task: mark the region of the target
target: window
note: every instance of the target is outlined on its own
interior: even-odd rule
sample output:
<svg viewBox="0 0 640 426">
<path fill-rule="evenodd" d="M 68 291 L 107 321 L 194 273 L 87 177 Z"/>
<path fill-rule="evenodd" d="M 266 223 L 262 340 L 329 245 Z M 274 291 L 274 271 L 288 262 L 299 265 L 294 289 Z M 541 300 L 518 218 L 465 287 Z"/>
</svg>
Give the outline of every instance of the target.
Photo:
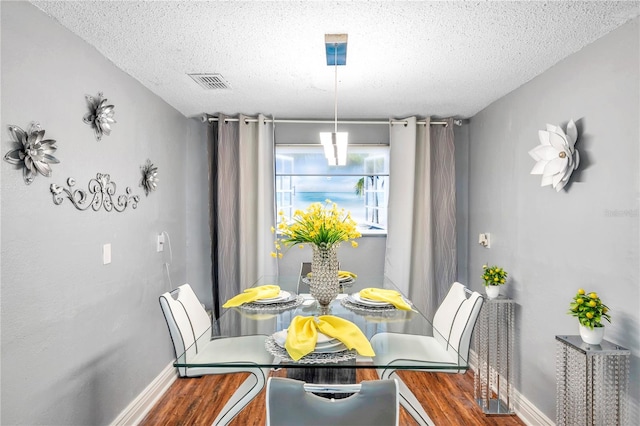
<svg viewBox="0 0 640 426">
<path fill-rule="evenodd" d="M 348 151 L 347 166 L 329 166 L 326 159 L 321 145 L 276 145 L 276 205 L 278 211 L 283 211 L 285 216 L 291 217 L 296 209 L 305 210 L 311 202 L 323 202 L 328 199 L 350 212 L 352 217 L 359 224 L 361 233 L 386 233 L 387 218 L 389 150 L 388 146 L 350 145 Z"/>
</svg>

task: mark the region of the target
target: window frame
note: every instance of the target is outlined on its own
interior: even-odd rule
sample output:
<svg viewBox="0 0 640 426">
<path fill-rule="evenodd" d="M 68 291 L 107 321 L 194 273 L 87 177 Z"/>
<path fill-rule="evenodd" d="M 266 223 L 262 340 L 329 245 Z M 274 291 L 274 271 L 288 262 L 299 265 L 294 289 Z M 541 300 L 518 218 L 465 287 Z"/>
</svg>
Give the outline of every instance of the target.
<svg viewBox="0 0 640 426">
<path fill-rule="evenodd" d="M 350 177 L 365 178 L 365 187 L 367 187 L 369 181 L 368 177 L 377 177 L 376 181 L 382 181 L 386 182 L 385 188 L 379 188 L 376 190 L 368 189 L 362 195 L 365 217 L 369 217 L 369 209 L 385 210 L 384 216 L 385 220 L 383 229 L 360 229 L 362 236 L 386 236 L 388 223 L 388 199 L 389 195 L 388 191 L 389 187 L 388 183 L 390 174 L 388 170 L 390 159 L 389 161 L 390 147 L 386 144 L 364 144 L 350 145 L 348 149 L 357 148 L 382 148 L 386 151 L 384 155 L 379 155 L 371 158 L 386 158 L 386 163 L 387 171 L 379 172 L 375 171 L 368 173 L 338 172 L 326 173 L 310 173 L 306 172 L 300 173 L 293 172 L 293 167 L 289 172 L 283 173 L 278 171 L 278 161 L 286 160 L 287 154 L 278 153 L 279 148 L 299 148 L 303 150 L 313 151 L 316 154 L 324 156 L 323 146 L 314 144 L 276 144 L 274 151 L 274 160 L 275 188 L 274 188 L 276 207 L 278 211 L 282 210 L 282 206 L 278 202 L 283 192 L 288 192 L 292 194 L 290 204 L 283 207 L 290 211 L 284 211 L 284 215 L 290 217 L 293 215 L 293 197 L 295 197 L 295 188 L 292 190 L 282 190 L 279 179 L 286 178 L 290 178 L 293 185 L 293 177 Z M 386 199 L 383 198 L 383 204 L 376 207 L 366 205 L 367 195 L 374 192 L 386 194 Z M 345 166 L 328 166 L 332 170 L 339 170 Z M 372 227 L 376 223 L 367 221 Z M 370 158 L 364 158 L 366 162 Z"/>
</svg>

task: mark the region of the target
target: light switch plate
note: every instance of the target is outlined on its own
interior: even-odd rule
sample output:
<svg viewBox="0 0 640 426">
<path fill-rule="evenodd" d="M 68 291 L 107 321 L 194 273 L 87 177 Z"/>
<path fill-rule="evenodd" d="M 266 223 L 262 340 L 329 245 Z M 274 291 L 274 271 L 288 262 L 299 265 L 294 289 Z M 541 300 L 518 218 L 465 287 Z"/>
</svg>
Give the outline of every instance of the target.
<svg viewBox="0 0 640 426">
<path fill-rule="evenodd" d="M 111 262 L 111 244 L 109 243 L 103 245 L 103 263 L 104 265 L 112 263 Z"/>
<path fill-rule="evenodd" d="M 479 233 L 479 238 L 478 243 L 482 246 L 486 248 L 490 248 L 490 233 L 481 233 L 480 235 Z"/>
</svg>

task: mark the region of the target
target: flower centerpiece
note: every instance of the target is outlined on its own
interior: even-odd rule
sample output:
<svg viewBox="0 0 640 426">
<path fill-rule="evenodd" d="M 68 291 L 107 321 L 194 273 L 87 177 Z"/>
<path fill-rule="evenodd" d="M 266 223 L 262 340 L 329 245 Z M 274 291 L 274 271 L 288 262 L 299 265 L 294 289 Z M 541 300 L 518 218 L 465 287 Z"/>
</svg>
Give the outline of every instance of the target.
<svg viewBox="0 0 640 426">
<path fill-rule="evenodd" d="M 302 247 L 306 244 L 310 244 L 313 250 L 312 268 L 310 286 L 312 296 L 317 299 L 321 306 L 327 307 L 339 292 L 339 284 L 337 250 L 342 242 L 351 241 L 352 247 L 357 247 L 356 239 L 362 236 L 357 230 L 357 224 L 351 217 L 351 213 L 338 208 L 337 204 L 327 199 L 324 204 L 319 202 L 313 203 L 305 210 L 296 210 L 292 218 L 285 218 L 283 211 L 279 212 L 278 232 L 280 237 L 275 240 L 275 251 L 270 254 L 281 259 L 283 255 L 283 250 L 295 245 Z M 271 232 L 276 232 L 273 226 Z"/>
<path fill-rule="evenodd" d="M 602 324 L 602 318 L 610 322 L 609 308 L 604 304 L 595 292 L 591 292 L 587 293 L 584 289 L 579 289 L 577 293 L 574 297 L 569 309 L 568 314 L 578 318 L 580 326 L 580 334 L 585 343 L 594 344 L 600 344 L 604 335 L 604 324 Z"/>
<path fill-rule="evenodd" d="M 489 266 L 485 264 L 482 268 L 483 268 L 483 272 L 482 277 L 488 297 L 492 299 L 499 295 L 499 288 L 498 286 L 506 284 L 507 272 L 503 268 L 496 266 Z"/>
</svg>

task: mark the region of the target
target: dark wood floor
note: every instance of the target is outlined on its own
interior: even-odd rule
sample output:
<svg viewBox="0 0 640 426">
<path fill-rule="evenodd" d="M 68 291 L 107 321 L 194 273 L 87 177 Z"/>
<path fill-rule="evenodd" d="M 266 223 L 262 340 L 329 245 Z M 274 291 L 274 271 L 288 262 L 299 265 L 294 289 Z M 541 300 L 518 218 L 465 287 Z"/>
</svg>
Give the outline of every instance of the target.
<svg viewBox="0 0 640 426">
<path fill-rule="evenodd" d="M 465 375 L 402 371 L 398 373 L 422 403 L 426 411 L 437 426 L 465 425 L 489 425 L 502 426 L 525 425 L 517 416 L 485 416 L 474 400 L 473 379 L 473 372 L 469 371 Z M 200 378 L 178 378 L 149 413 L 142 422 L 141 426 L 211 425 L 221 408 L 235 389 L 246 378 L 246 374 L 232 374 L 207 376 Z M 264 390 L 232 421 L 231 426 L 263 426 L 265 422 L 265 392 Z M 376 380 L 377 376 L 374 370 L 357 370 L 357 380 Z M 418 424 L 402 409 L 400 416 L 400 425 L 405 426 Z M 286 377 L 286 370 L 273 371 L 271 375 Z"/>
</svg>

